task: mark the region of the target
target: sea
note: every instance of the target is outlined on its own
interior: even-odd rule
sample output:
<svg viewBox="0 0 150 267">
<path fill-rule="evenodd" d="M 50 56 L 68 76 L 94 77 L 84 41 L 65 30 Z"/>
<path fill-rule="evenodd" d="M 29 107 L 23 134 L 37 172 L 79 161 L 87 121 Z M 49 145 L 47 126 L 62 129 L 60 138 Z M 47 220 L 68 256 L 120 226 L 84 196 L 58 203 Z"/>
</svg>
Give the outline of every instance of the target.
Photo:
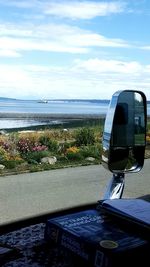
<svg viewBox="0 0 150 267">
<path fill-rule="evenodd" d="M 0 98 L 0 130 L 5 129 L 21 128 L 39 125 L 52 124 L 61 124 L 63 121 L 63 114 L 73 116 L 75 119 L 79 114 L 86 115 L 86 117 L 93 115 L 97 116 L 100 115 L 106 115 L 109 103 L 109 100 L 84 100 L 80 101 L 80 100 L 75 101 L 69 100 L 56 100 L 50 101 L 44 102 L 46 101 L 28 100 L 20 100 L 14 99 Z M 50 113 L 53 117 L 50 119 L 48 118 Z M 56 114 L 56 119 L 55 117 Z"/>
<path fill-rule="evenodd" d="M 35 126 L 40 125 L 54 125 L 60 124 L 64 122 L 63 115 L 73 116 L 75 119 L 80 114 L 81 114 L 87 117 L 92 115 L 97 117 L 102 115 L 105 116 L 107 112 L 109 104 L 109 100 L 51 100 L 46 102 L 42 101 L 34 100 L 23 100 L 4 98 L 0 98 L 0 130 L 5 129 L 22 128 Z M 147 112 L 150 116 L 150 103 L 147 106 Z"/>
</svg>

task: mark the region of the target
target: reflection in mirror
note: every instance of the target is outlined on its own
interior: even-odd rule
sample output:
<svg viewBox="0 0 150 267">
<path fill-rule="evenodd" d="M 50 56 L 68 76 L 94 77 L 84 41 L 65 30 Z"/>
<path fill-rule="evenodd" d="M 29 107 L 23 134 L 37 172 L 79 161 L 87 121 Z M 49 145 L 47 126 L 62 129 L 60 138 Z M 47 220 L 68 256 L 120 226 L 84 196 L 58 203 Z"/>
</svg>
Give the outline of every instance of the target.
<svg viewBox="0 0 150 267">
<path fill-rule="evenodd" d="M 103 163 L 107 168 L 113 172 L 117 172 L 138 171 L 142 168 L 144 161 L 145 146 L 146 134 L 146 99 L 145 95 L 141 92 L 137 91 L 125 90 L 126 91 L 117 92 L 113 95 L 105 122 L 104 132 L 103 137 L 103 152 L 102 159 Z"/>
</svg>

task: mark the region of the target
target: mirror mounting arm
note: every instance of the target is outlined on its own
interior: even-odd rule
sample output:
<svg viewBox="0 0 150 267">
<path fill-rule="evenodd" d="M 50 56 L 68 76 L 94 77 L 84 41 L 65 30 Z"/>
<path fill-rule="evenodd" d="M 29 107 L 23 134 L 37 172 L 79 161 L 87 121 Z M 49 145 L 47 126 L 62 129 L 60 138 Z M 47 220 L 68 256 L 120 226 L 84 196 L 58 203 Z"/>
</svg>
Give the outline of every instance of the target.
<svg viewBox="0 0 150 267">
<path fill-rule="evenodd" d="M 113 176 L 107 187 L 106 191 L 104 195 L 103 200 L 108 199 L 118 199 L 122 197 L 123 192 L 125 184 L 125 174 L 123 173 L 113 173 Z"/>
</svg>

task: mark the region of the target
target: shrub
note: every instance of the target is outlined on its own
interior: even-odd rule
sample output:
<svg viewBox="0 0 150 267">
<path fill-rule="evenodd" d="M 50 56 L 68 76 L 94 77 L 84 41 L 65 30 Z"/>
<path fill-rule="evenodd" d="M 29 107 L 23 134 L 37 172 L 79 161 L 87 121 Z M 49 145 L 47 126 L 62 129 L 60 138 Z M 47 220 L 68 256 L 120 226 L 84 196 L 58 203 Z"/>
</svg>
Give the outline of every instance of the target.
<svg viewBox="0 0 150 267">
<path fill-rule="evenodd" d="M 4 148 L 0 146 L 0 161 L 2 164 L 2 161 L 7 160 L 9 160 L 9 154 Z"/>
<path fill-rule="evenodd" d="M 66 149 L 66 154 L 71 153 L 78 153 L 79 152 L 79 148 L 78 148 L 74 146 L 70 147 Z"/>
<path fill-rule="evenodd" d="M 30 151 L 35 151 L 39 152 L 40 151 L 44 151 L 48 150 L 48 147 L 43 145 L 38 145 L 38 144 L 30 149 L 32 150 Z"/>
<path fill-rule="evenodd" d="M 49 150 L 53 152 L 57 152 L 59 147 L 58 142 L 54 140 L 49 140 L 48 146 Z"/>
<path fill-rule="evenodd" d="M 31 151 L 32 146 L 31 141 L 27 138 L 22 138 L 18 141 L 17 145 L 17 149 L 18 147 L 19 152 L 23 153 L 27 153 L 27 152 Z"/>
<path fill-rule="evenodd" d="M 70 160 L 82 160 L 83 158 L 83 156 L 79 153 L 81 152 L 76 153 L 72 152 L 68 152 L 66 155 L 67 159 Z"/>
<path fill-rule="evenodd" d="M 80 151 L 79 148 L 78 148 L 74 146 L 73 147 L 67 148 L 66 152 L 66 156 L 68 160 L 81 160 L 83 158 L 81 154 L 80 155 Z"/>
<path fill-rule="evenodd" d="M 28 163 L 39 163 L 41 159 L 41 158 L 49 156 L 49 152 L 45 150 L 43 151 L 31 151 L 23 155 L 24 159 L 27 160 Z"/>
<path fill-rule="evenodd" d="M 12 160 L 14 159 L 11 160 L 3 161 L 3 165 L 8 169 L 12 169 L 16 167 L 16 166 L 21 164 L 23 161 L 21 160 Z"/>
<path fill-rule="evenodd" d="M 93 145 L 91 146 L 85 146 L 80 149 L 80 152 L 84 158 L 89 157 L 93 157 L 97 159 L 100 159 L 101 157 L 101 145 Z"/>
<path fill-rule="evenodd" d="M 6 150 L 9 150 L 10 148 L 10 144 L 6 141 L 0 140 L 0 146 Z"/>
<path fill-rule="evenodd" d="M 58 150 L 58 146 L 59 148 L 58 142 L 55 140 L 50 139 L 49 136 L 44 135 L 39 138 L 39 143 L 40 141 L 41 145 L 47 146 L 49 150 L 53 152 L 57 152 Z"/>
<path fill-rule="evenodd" d="M 59 144 L 58 153 L 59 151 L 59 155 L 66 155 L 66 153 L 67 149 L 75 145 L 75 142 L 62 142 Z"/>
<path fill-rule="evenodd" d="M 40 134 L 37 130 L 36 132 L 24 132 L 20 133 L 18 139 L 29 139 L 31 144 L 34 145 L 34 144 L 39 142 L 39 138 Z"/>
<path fill-rule="evenodd" d="M 82 128 L 76 132 L 75 138 L 76 140 L 76 144 L 77 146 L 94 144 L 95 140 L 94 131 L 90 128 L 84 128 L 86 127 Z"/>
<path fill-rule="evenodd" d="M 41 145 L 45 145 L 48 146 L 48 145 L 50 138 L 48 135 L 43 135 L 39 138 L 39 143 L 40 141 Z"/>
</svg>

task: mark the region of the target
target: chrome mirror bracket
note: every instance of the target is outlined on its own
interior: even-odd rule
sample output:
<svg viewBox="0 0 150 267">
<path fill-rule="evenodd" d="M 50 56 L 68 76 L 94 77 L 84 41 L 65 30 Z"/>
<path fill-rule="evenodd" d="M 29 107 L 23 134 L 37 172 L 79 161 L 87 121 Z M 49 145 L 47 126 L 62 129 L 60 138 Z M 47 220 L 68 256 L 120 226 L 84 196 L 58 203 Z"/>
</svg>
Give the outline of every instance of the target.
<svg viewBox="0 0 150 267">
<path fill-rule="evenodd" d="M 123 173 L 113 173 L 113 176 L 107 187 L 106 191 L 103 197 L 103 200 L 108 199 L 118 199 L 122 197 L 123 192 L 125 184 L 125 174 Z"/>
</svg>

